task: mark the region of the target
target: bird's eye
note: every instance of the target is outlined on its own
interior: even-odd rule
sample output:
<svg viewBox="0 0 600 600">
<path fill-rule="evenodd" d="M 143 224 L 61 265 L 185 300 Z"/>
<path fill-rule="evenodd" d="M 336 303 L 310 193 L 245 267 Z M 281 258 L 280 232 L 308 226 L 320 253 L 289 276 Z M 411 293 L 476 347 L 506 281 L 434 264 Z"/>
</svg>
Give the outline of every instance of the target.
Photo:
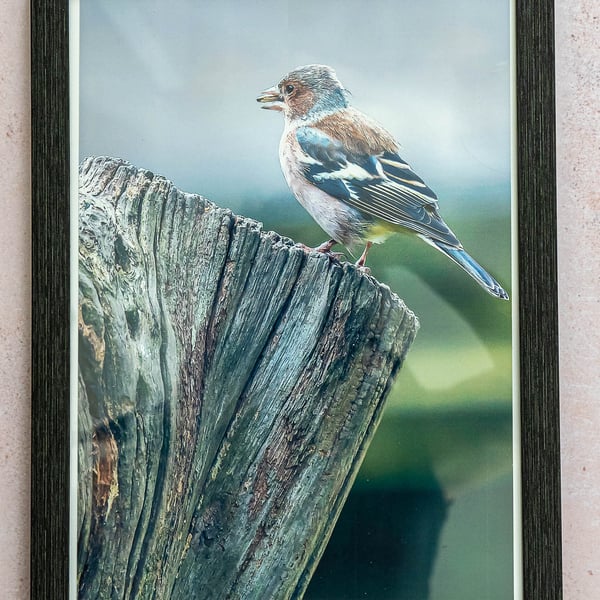
<svg viewBox="0 0 600 600">
<path fill-rule="evenodd" d="M 285 91 L 287 94 L 291 94 L 294 90 L 295 89 L 293 85 L 291 84 L 289 84 L 285 86 Z"/>
</svg>

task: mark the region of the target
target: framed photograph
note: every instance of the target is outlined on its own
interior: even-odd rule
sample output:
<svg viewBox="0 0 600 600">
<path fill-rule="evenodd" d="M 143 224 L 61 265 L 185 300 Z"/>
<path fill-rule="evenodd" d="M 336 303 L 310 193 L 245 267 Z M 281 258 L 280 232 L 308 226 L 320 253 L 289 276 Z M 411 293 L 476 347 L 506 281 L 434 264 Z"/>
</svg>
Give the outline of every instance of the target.
<svg viewBox="0 0 600 600">
<path fill-rule="evenodd" d="M 32 404 L 32 599 L 162 599 L 451 600 L 561 597 L 560 479 L 556 270 L 553 3 L 502 0 L 453 3 L 394 0 L 303 3 L 79 0 L 44 2 L 32 1 L 33 381 Z"/>
</svg>

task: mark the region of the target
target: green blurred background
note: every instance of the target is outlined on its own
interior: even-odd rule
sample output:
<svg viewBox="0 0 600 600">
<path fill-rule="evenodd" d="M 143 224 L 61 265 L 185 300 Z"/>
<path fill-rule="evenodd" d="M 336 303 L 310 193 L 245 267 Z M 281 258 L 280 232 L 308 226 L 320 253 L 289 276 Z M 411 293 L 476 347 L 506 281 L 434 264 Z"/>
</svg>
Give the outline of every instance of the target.
<svg viewBox="0 0 600 600">
<path fill-rule="evenodd" d="M 384 124 L 403 143 L 401 154 L 439 195 L 442 214 L 469 252 L 511 292 L 510 89 L 509 1 L 503 0 L 428 0 L 418 3 L 406 0 L 309 0 L 299 3 L 264 1 L 81 0 L 80 75 L 80 156 L 103 155 L 121 157 L 169 178 L 181 189 L 202 194 L 218 204 L 263 222 L 264 227 L 313 246 L 327 238 L 290 195 L 280 171 L 276 152 L 283 125 L 281 115 L 259 109 L 255 95 L 298 65 L 316 62 L 332 65 L 353 94 L 354 104 Z M 504 600 L 513 596 L 513 550 L 511 304 L 491 297 L 454 264 L 421 241 L 398 235 L 369 253 L 371 274 L 394 290 L 419 317 L 421 328 L 393 389 L 383 419 L 306 597 L 311 600 L 370 598 L 376 600 Z"/>
<path fill-rule="evenodd" d="M 419 317 L 420 330 L 391 393 L 384 416 L 322 560 L 305 597 L 311 600 L 336 600 L 366 598 L 381 600 L 479 600 L 505 600 L 513 596 L 513 540 L 511 304 L 492 298 L 457 267 L 418 239 L 399 236 L 371 250 L 368 261 L 373 275 L 396 291 Z M 443 212 L 465 246 L 510 290 L 510 218 L 506 214 L 457 209 Z M 322 232 L 301 214 L 290 228 L 289 218 L 266 212 L 259 214 L 266 227 L 313 245 L 324 240 Z M 509 187 L 466 191 L 453 199 L 451 192 L 444 196 L 444 205 L 464 206 L 472 194 L 474 206 L 481 198 L 510 197 Z"/>
</svg>

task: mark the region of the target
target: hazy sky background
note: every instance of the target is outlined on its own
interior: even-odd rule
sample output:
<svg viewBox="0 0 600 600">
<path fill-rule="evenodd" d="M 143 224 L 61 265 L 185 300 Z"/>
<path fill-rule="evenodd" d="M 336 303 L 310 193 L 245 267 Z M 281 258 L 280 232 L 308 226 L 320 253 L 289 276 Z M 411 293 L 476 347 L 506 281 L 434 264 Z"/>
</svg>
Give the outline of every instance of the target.
<svg viewBox="0 0 600 600">
<path fill-rule="evenodd" d="M 255 100 L 258 92 L 278 82 L 285 73 L 297 66 L 314 62 L 330 64 L 353 95 L 353 104 L 382 123 L 402 143 L 404 157 L 437 193 L 467 189 L 476 184 L 508 185 L 510 164 L 509 65 L 509 3 L 504 0 L 479 0 L 369 1 L 363 0 L 286 2 L 269 0 L 243 2 L 239 0 L 200 1 L 81 0 L 80 155 L 114 155 L 164 175 L 182 189 L 203 194 L 214 201 L 252 217 L 252 198 L 290 197 L 276 155 L 283 125 L 281 114 L 261 110 Z"/>
</svg>

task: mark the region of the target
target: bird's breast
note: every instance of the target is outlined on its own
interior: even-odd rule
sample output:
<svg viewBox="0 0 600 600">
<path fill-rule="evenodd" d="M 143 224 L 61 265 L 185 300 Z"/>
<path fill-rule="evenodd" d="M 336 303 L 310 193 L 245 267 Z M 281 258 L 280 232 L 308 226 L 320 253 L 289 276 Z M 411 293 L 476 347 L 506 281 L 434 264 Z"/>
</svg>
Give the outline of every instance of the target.
<svg viewBox="0 0 600 600">
<path fill-rule="evenodd" d="M 371 220 L 366 218 L 357 210 L 313 185 L 304 175 L 304 168 L 311 159 L 302 150 L 296 139 L 294 131 L 285 130 L 281 139 L 279 151 L 280 164 L 287 183 L 295 197 L 325 232 L 333 239 L 349 247 L 359 242 L 364 241 L 367 228 L 371 225 Z"/>
</svg>

